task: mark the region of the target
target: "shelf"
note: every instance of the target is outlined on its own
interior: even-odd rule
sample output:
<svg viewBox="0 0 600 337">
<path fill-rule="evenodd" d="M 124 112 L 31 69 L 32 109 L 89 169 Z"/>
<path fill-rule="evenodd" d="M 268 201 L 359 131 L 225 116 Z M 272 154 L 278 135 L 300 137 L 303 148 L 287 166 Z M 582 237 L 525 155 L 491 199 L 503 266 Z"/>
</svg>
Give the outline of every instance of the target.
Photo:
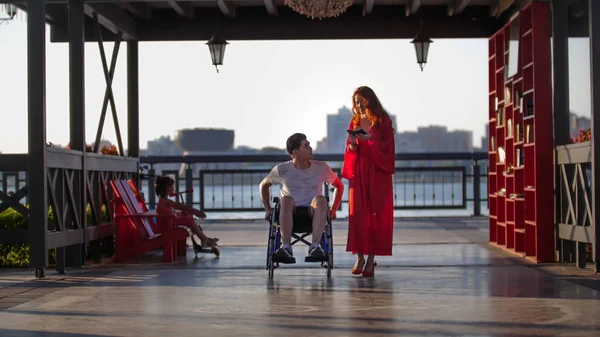
<svg viewBox="0 0 600 337">
<path fill-rule="evenodd" d="M 546 66 L 548 62 L 547 56 L 551 54 L 551 4 L 547 1 L 533 1 L 518 10 L 520 19 L 520 31 L 514 31 L 513 22 L 506 22 L 488 41 L 488 72 L 489 78 L 488 117 L 489 121 L 487 130 L 494 139 L 488 146 L 489 159 L 488 186 L 490 193 L 488 197 L 490 210 L 489 223 L 489 243 L 507 252 L 535 262 L 553 262 L 555 255 L 554 227 L 550 225 L 555 215 L 553 187 L 555 175 L 542 168 L 554 166 L 554 147 L 543 145 L 552 141 L 553 125 L 545 121 L 552 121 L 552 87 L 547 85 L 552 81 L 551 68 Z M 512 32 L 519 37 L 519 52 L 517 64 L 509 64 L 510 48 Z M 507 69 L 516 65 L 516 75 L 509 78 L 505 74 Z M 506 151 L 505 163 L 499 163 L 500 147 Z M 507 132 L 511 118 L 514 127 L 511 133 Z M 504 123 L 500 124 L 500 110 L 504 111 Z"/>
</svg>

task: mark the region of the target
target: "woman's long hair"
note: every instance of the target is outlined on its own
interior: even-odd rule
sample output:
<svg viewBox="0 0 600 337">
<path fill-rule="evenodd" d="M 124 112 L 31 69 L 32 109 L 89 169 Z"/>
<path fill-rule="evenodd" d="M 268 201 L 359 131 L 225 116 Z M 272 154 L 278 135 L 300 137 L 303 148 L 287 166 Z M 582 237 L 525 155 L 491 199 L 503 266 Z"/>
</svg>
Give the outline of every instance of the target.
<svg viewBox="0 0 600 337">
<path fill-rule="evenodd" d="M 359 125 L 360 119 L 360 112 L 356 104 L 357 97 L 362 98 L 364 101 L 363 109 L 367 110 L 366 111 L 367 118 L 371 121 L 373 126 L 375 126 L 381 122 L 382 118 L 389 118 L 388 113 L 384 108 L 379 100 L 377 96 L 371 88 L 367 86 L 361 86 L 354 91 L 352 98 L 352 110 L 354 115 L 352 120 L 355 127 Z"/>
</svg>

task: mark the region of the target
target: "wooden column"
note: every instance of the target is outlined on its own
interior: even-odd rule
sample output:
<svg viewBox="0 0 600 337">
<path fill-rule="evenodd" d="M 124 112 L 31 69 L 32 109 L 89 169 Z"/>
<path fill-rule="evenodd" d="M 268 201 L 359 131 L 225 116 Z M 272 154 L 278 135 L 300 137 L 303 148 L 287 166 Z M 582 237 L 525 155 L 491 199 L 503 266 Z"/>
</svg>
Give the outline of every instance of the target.
<svg viewBox="0 0 600 337">
<path fill-rule="evenodd" d="M 45 52 L 46 32 L 45 22 L 46 8 L 46 0 L 27 0 L 27 33 L 28 95 L 28 149 L 29 161 L 28 166 L 29 206 L 28 229 L 31 248 L 30 266 L 35 269 L 36 277 L 41 278 L 45 276 L 45 268 L 48 263 L 47 233 L 48 221 L 47 169 L 46 154 L 46 120 L 45 89 L 46 77 L 45 60 L 46 56 Z"/>
</svg>

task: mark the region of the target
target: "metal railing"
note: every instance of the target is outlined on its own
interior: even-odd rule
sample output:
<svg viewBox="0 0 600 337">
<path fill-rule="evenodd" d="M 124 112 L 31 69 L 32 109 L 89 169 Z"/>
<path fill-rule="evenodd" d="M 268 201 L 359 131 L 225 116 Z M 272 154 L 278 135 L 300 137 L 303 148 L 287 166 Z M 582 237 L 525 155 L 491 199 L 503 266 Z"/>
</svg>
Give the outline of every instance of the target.
<svg viewBox="0 0 600 337">
<path fill-rule="evenodd" d="M 155 209 L 156 199 L 154 188 L 154 179 L 156 175 L 170 175 L 176 182 L 175 187 L 177 192 L 193 189 L 193 193 L 186 194 L 185 203 L 212 212 L 256 212 L 264 210 L 260 198 L 259 184 L 275 164 L 289 160 L 289 156 L 283 155 L 208 155 L 206 156 L 152 156 L 140 157 L 140 165 L 147 170 L 141 177 L 141 187 L 150 209 Z M 394 207 L 398 210 L 415 210 L 466 209 L 468 204 L 473 204 L 472 215 L 481 215 L 481 204 L 487 201 L 487 165 L 482 167 L 481 162 L 487 162 L 487 153 L 482 152 L 474 153 L 404 153 L 396 155 L 396 172 L 393 178 L 394 196 Z M 333 154 L 329 155 L 317 155 L 314 159 L 328 162 L 339 176 L 344 155 Z M 347 203 L 347 181 L 342 179 L 346 185 L 341 208 Z M 272 187 L 271 196 L 277 195 L 279 187 Z M 333 189 L 325 187 L 324 195 L 330 195 Z"/>
</svg>

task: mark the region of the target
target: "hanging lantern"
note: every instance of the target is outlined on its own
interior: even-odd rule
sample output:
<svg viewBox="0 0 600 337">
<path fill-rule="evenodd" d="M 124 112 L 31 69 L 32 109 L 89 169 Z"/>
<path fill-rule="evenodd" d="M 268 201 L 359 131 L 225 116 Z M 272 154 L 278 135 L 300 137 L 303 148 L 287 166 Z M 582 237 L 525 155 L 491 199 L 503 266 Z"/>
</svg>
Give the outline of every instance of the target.
<svg viewBox="0 0 600 337">
<path fill-rule="evenodd" d="M 211 55 L 212 63 L 215 67 L 218 73 L 219 71 L 218 66 L 223 64 L 224 55 L 227 43 L 228 44 L 228 42 L 221 38 L 217 31 L 206 44 L 208 45 L 209 49 Z"/>
<path fill-rule="evenodd" d="M 424 35 L 422 31 L 410 42 L 414 44 L 415 49 L 418 63 L 422 71 L 423 71 L 425 63 L 427 63 L 428 53 L 430 45 L 433 41 L 425 34 Z"/>
</svg>

